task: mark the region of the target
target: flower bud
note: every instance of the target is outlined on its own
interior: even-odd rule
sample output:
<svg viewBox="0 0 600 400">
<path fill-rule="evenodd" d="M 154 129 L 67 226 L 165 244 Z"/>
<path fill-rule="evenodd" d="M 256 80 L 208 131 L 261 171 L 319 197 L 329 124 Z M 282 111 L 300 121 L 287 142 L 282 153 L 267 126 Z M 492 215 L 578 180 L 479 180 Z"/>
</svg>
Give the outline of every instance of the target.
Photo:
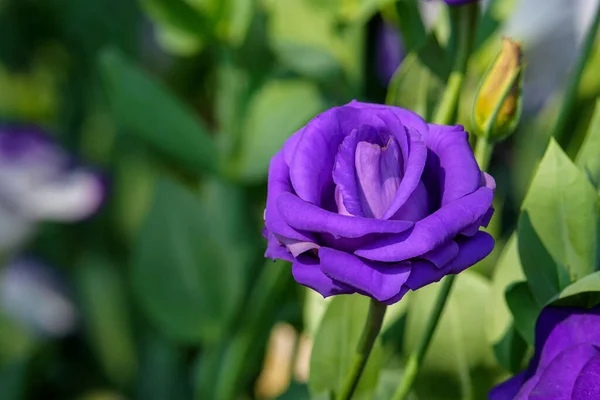
<svg viewBox="0 0 600 400">
<path fill-rule="evenodd" d="M 484 76 L 475 99 L 473 116 L 476 133 L 493 141 L 499 141 L 512 133 L 519 122 L 522 106 L 522 95 L 521 91 L 522 75 L 522 55 L 520 43 L 504 37 L 502 50 Z"/>
</svg>

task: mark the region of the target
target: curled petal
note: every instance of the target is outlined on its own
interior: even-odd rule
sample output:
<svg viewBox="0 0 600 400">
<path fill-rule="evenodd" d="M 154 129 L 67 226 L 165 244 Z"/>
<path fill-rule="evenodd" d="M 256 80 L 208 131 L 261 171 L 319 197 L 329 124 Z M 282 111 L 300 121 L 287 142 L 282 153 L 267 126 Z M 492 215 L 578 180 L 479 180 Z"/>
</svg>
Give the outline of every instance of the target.
<svg viewBox="0 0 600 400">
<path fill-rule="evenodd" d="M 289 178 L 289 168 L 285 162 L 283 154 L 279 152 L 272 158 L 269 169 L 268 182 L 268 191 L 266 208 L 265 213 L 265 224 L 270 233 L 274 233 L 280 236 L 301 241 L 309 241 L 316 242 L 309 233 L 301 232 L 292 228 L 286 224 L 282 217 L 281 217 L 277 208 L 277 200 L 278 196 L 284 193 L 290 193 L 292 190 Z"/>
<path fill-rule="evenodd" d="M 324 204 L 325 199 L 333 199 L 334 184 L 331 172 L 333 169 L 338 148 L 346 136 L 359 126 L 367 125 L 377 129 L 385 129 L 385 125 L 376 115 L 365 110 L 344 106 L 329 109 L 310 121 L 302 131 L 295 148 L 290 167 L 290 178 L 295 192 L 301 199 L 319 206 L 333 206 L 333 204 Z"/>
<path fill-rule="evenodd" d="M 292 274 L 297 282 L 318 292 L 324 297 L 341 294 L 350 294 L 354 292 L 351 288 L 342 285 L 336 282 L 323 273 L 318 258 L 306 255 L 301 255 L 293 262 L 292 269 Z"/>
<path fill-rule="evenodd" d="M 470 194 L 452 202 L 415 224 L 413 229 L 402 234 L 369 244 L 355 252 L 356 255 L 376 261 L 397 262 L 420 256 L 442 245 L 453 238 L 468 226 L 474 223 L 485 214 L 491 205 L 494 193 L 489 188 L 483 187 Z"/>
<path fill-rule="evenodd" d="M 399 294 L 410 273 L 410 267 L 408 263 L 392 265 L 365 260 L 350 254 L 333 249 L 324 247 L 319 250 L 319 255 L 321 262 L 321 267 L 324 273 L 333 279 L 346 285 L 353 287 L 358 291 L 373 297 L 377 300 L 382 302 L 390 299 Z"/>
<path fill-rule="evenodd" d="M 468 135 L 462 126 L 446 126 L 429 124 L 429 129 L 421 136 L 427 147 L 439 160 L 439 171 L 429 171 L 435 175 L 440 185 L 441 207 L 475 191 L 480 186 L 481 173 L 468 141 Z"/>
<path fill-rule="evenodd" d="M 488 396 L 488 400 L 514 400 L 521 387 L 525 381 L 525 371 L 524 371 L 497 386 L 490 392 Z"/>
<path fill-rule="evenodd" d="M 355 238 L 375 233 L 400 233 L 408 230 L 413 227 L 414 223 L 409 221 L 377 220 L 379 219 L 346 216 L 324 210 L 314 205 L 304 201 L 293 194 L 287 193 L 281 193 L 277 200 L 277 204 L 279 213 L 287 224 L 294 229 L 312 232 L 328 233 L 336 237 Z"/>
<path fill-rule="evenodd" d="M 279 259 L 291 262 L 295 261 L 291 253 L 277 240 L 274 234 L 267 232 L 263 232 L 263 236 L 267 239 L 267 248 L 265 252 L 264 256 L 273 260 Z"/>
</svg>

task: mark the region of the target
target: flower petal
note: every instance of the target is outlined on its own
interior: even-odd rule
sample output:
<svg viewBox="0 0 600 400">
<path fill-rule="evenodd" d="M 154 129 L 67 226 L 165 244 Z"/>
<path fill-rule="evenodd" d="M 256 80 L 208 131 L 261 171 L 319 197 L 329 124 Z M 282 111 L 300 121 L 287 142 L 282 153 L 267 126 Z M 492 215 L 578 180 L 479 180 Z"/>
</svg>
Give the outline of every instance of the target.
<svg viewBox="0 0 600 400">
<path fill-rule="evenodd" d="M 350 294 L 354 292 L 351 288 L 339 284 L 334 281 L 323 273 L 320 266 L 318 258 L 306 255 L 301 255 L 293 262 L 292 269 L 292 274 L 297 282 L 318 292 L 324 297 L 341 294 Z"/>
<path fill-rule="evenodd" d="M 395 296 L 400 292 L 410 273 L 410 267 L 408 263 L 392 265 L 362 259 L 350 254 L 326 247 L 322 247 L 319 251 L 319 255 L 322 271 L 331 278 L 354 288 L 361 292 L 373 297 L 379 301 L 385 301 Z"/>
<path fill-rule="evenodd" d="M 600 357 L 595 356 L 584 366 L 577 379 L 574 386 L 572 396 L 573 399 L 600 399 Z"/>
<path fill-rule="evenodd" d="M 437 248 L 432 250 L 420 257 L 434 264 L 436 267 L 441 268 L 445 266 L 449 263 L 456 258 L 459 253 L 460 247 L 453 239 L 445 244 Z"/>
<path fill-rule="evenodd" d="M 265 252 L 264 256 L 273 260 L 279 259 L 291 262 L 295 261 L 291 253 L 278 241 L 273 233 L 269 233 L 266 229 L 263 231 L 263 235 L 267 240 L 267 248 Z"/>
<path fill-rule="evenodd" d="M 336 237 L 356 238 L 370 234 L 381 233 L 400 233 L 408 230 L 413 227 L 414 223 L 409 221 L 381 220 L 370 218 L 355 217 L 342 215 L 327 211 L 314 205 L 304 201 L 291 193 L 281 193 L 277 199 L 277 204 L 279 213 L 287 225 L 297 230 L 313 232 L 328 233 Z"/>
<path fill-rule="evenodd" d="M 462 126 L 448 126 L 429 124 L 429 129 L 423 133 L 422 138 L 428 148 L 439 160 L 439 171 L 428 171 L 429 174 L 434 174 L 440 186 L 441 207 L 449 203 L 473 192 L 479 187 L 482 174 L 476 161 L 468 141 L 468 135 Z"/>
<path fill-rule="evenodd" d="M 468 195 L 452 202 L 415 224 L 413 229 L 395 237 L 387 238 L 371 243 L 355 252 L 356 255 L 375 261 L 396 262 L 420 256 L 436 248 L 454 237 L 465 228 L 474 223 L 485 214 L 491 205 L 494 192 L 485 186 Z"/>
<path fill-rule="evenodd" d="M 292 189 L 289 177 L 289 168 L 285 162 L 282 152 L 278 152 L 272 159 L 270 164 L 268 178 L 268 191 L 266 208 L 265 213 L 265 224 L 269 232 L 276 234 L 280 236 L 301 241 L 315 241 L 313 237 L 309 233 L 301 232 L 290 227 L 283 219 L 280 215 L 277 206 L 277 199 L 280 194 L 285 193 L 290 193 Z"/>
<path fill-rule="evenodd" d="M 524 371 L 502 383 L 491 390 L 488 396 L 488 400 L 514 400 L 515 396 L 519 391 L 525 380 L 525 371 Z"/>
<path fill-rule="evenodd" d="M 543 371 L 540 376 L 537 384 L 529 394 L 527 398 L 533 400 L 568 400 L 575 399 L 571 395 L 578 376 L 587 363 L 594 358 L 600 357 L 600 350 L 592 344 L 584 343 L 566 349 L 553 359 Z M 517 396 L 524 394 L 522 389 Z M 594 397 L 584 397 L 590 399 Z"/>
<path fill-rule="evenodd" d="M 492 251 L 494 244 L 494 240 L 490 235 L 484 232 L 480 232 L 472 238 L 457 238 L 456 241 L 459 248 L 458 254 L 452 262 L 441 268 L 437 267 L 430 262 L 418 259 L 412 262 L 411 273 L 406 283 L 411 290 L 416 290 L 422 287 L 438 281 L 448 274 L 457 274 L 476 263 L 487 256 Z"/>
<path fill-rule="evenodd" d="M 341 196 L 343 208 L 338 204 L 338 212 L 344 209 L 351 215 L 365 217 L 361 202 L 361 189 L 358 183 L 356 164 L 356 159 L 357 149 L 359 142 L 363 142 L 376 143 L 380 142 L 379 133 L 374 127 L 363 125 L 353 130 L 352 133 L 345 137 L 336 156 L 332 175 L 334 183 L 336 184 L 336 192 Z"/>
<path fill-rule="evenodd" d="M 298 196 L 306 201 L 328 209 L 333 208 L 334 188 L 332 173 L 338 148 L 346 136 L 361 125 L 368 125 L 378 129 L 385 129 L 384 123 L 373 113 L 353 107 L 341 106 L 329 110 L 319 115 L 309 122 L 303 130 L 297 143 L 290 167 L 290 176 L 293 188 Z M 332 204 L 327 204 L 330 199 Z"/>
</svg>

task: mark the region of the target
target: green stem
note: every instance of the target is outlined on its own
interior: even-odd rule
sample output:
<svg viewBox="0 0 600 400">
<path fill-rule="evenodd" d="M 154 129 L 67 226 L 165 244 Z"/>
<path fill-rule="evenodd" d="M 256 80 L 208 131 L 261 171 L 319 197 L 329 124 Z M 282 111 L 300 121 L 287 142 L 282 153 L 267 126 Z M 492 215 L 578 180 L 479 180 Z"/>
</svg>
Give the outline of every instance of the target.
<svg viewBox="0 0 600 400">
<path fill-rule="evenodd" d="M 481 170 L 484 171 L 488 168 L 493 150 L 494 146 L 486 137 L 481 137 L 477 139 L 474 154 L 478 164 Z"/>
<path fill-rule="evenodd" d="M 393 400 L 402 400 L 406 399 L 410 392 L 436 328 L 439 322 L 442 313 L 456 276 L 454 275 L 448 275 L 444 280 L 439 294 L 426 326 L 425 330 L 416 350 L 410 355 L 403 375 L 403 379 L 393 396 Z"/>
<path fill-rule="evenodd" d="M 456 52 L 452 69 L 440 104 L 433 119 L 434 123 L 447 125 L 452 123 L 455 117 L 464 80 L 469 56 L 472 49 L 476 20 L 479 12 L 478 3 L 472 3 L 467 5 L 450 8 L 451 18 L 454 37 L 456 44 Z"/>
<path fill-rule="evenodd" d="M 564 98 L 559 111 L 558 116 L 551 133 L 551 136 L 556 138 L 559 142 L 565 132 L 566 126 L 572 111 L 578 90 L 585 67 L 590 56 L 600 23 L 600 5 L 598 5 L 596 11 L 593 21 L 588 31 L 579 56 L 576 62 L 573 73 L 570 77 L 565 90 Z"/>
<path fill-rule="evenodd" d="M 385 305 L 371 298 L 367 319 L 352 363 L 350 371 L 345 380 L 340 395 L 336 398 L 339 400 L 347 400 L 351 399 L 360 379 L 362 372 L 363 372 L 374 343 L 381 329 L 382 324 L 386 309 Z"/>
</svg>

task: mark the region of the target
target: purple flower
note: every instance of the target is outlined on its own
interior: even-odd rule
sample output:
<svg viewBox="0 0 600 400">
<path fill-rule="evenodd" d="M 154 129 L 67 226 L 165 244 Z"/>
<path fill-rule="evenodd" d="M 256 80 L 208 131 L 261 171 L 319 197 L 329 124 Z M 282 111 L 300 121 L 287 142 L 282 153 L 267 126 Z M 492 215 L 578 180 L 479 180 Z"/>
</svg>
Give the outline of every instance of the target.
<svg viewBox="0 0 600 400">
<path fill-rule="evenodd" d="M 72 333 L 76 326 L 77 320 L 77 312 L 74 304 L 61 277 L 51 268 L 30 258 L 20 258 L 12 261 L 0 270 L 0 310 L 16 320 L 39 334 L 55 337 L 62 337 Z"/>
<path fill-rule="evenodd" d="M 482 259 L 492 250 L 494 243 L 490 235 L 478 230 L 487 224 L 493 212 L 491 206 L 495 185 L 494 180 L 478 168 L 462 126 L 444 126 L 429 124 L 413 112 L 395 107 L 355 102 L 331 109 L 319 115 L 291 137 L 270 163 L 264 234 L 268 241 L 267 257 L 284 259 L 293 262 L 292 272 L 296 281 L 317 291 L 325 297 L 338 294 L 362 293 L 387 304 L 397 302 L 407 292 L 439 280 L 445 275 L 458 273 Z"/>
<path fill-rule="evenodd" d="M 404 53 L 402 39 L 399 31 L 392 25 L 382 20 L 377 26 L 375 49 L 376 57 L 376 73 L 377 77 L 382 84 L 387 86 L 404 57 Z"/>
<path fill-rule="evenodd" d="M 570 400 L 583 400 L 600 399 L 600 306 L 591 310 L 564 308 L 546 308 L 539 317 L 536 328 L 536 348 L 534 357 L 526 370 L 493 389 L 489 395 L 489 400 L 531 400 L 535 399 Z"/>
<path fill-rule="evenodd" d="M 57 146 L 35 128 L 29 127 L 0 126 L 0 253 L 4 249 L 18 245 L 33 229 L 36 221 L 76 221 L 88 217 L 98 209 L 105 195 L 105 185 L 96 173 L 78 166 Z"/>
</svg>

